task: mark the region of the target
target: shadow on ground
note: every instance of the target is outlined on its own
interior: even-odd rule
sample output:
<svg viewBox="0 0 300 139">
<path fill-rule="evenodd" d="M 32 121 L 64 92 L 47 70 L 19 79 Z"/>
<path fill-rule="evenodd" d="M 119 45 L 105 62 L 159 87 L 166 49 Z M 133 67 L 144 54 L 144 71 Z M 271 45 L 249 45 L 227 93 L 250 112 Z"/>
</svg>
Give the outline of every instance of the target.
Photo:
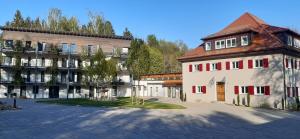
<svg viewBox="0 0 300 139">
<path fill-rule="evenodd" d="M 30 101 L 21 101 L 20 104 L 24 110 L 14 111 L 4 111 L 0 112 L 0 138 L 6 139 L 31 138 L 52 138 L 57 139 L 70 138 L 74 139 L 79 138 L 124 138 L 128 139 L 167 138 L 239 138 L 297 138 L 300 127 L 300 122 L 299 113 L 288 114 L 286 117 L 278 116 L 276 111 L 256 109 L 250 112 L 252 115 L 268 121 L 260 124 L 250 122 L 243 117 L 237 116 L 233 113 L 224 112 L 216 110 L 212 110 L 211 114 L 204 114 L 200 113 L 195 115 L 189 115 L 183 111 L 169 110 L 154 110 L 132 109 L 102 108 L 94 108 L 70 106 L 53 105 L 43 104 L 36 104 Z"/>
</svg>

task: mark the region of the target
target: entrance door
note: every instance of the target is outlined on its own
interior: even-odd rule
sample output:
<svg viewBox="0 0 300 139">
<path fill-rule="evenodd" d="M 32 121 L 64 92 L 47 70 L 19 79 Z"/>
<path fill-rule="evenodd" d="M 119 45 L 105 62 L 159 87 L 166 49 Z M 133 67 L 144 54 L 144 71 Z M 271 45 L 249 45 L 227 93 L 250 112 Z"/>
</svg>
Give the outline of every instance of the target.
<svg viewBox="0 0 300 139">
<path fill-rule="evenodd" d="M 225 83 L 223 82 L 217 82 L 217 88 L 216 86 L 217 92 L 217 101 L 225 101 Z"/>
</svg>

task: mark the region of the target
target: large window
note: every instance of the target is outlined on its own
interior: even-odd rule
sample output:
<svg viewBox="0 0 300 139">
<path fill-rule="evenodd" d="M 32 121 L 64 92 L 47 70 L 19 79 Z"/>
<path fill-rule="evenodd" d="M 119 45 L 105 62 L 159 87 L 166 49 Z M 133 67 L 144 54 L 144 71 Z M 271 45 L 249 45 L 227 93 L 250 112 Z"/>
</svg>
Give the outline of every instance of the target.
<svg viewBox="0 0 300 139">
<path fill-rule="evenodd" d="M 242 36 L 241 39 L 241 45 L 244 46 L 249 45 L 249 40 L 248 36 Z"/>
<path fill-rule="evenodd" d="M 62 46 L 62 52 L 64 53 L 68 53 L 69 51 L 69 47 L 67 43 L 63 43 Z"/>
<path fill-rule="evenodd" d="M 206 42 L 205 45 L 205 50 L 209 51 L 210 49 L 211 51 L 211 42 Z"/>
<path fill-rule="evenodd" d="M 211 64 L 212 70 L 213 71 L 217 70 L 217 63 L 213 63 Z"/>
<path fill-rule="evenodd" d="M 296 48 L 300 48 L 300 40 L 295 38 L 294 39 L 294 45 Z"/>
<path fill-rule="evenodd" d="M 215 44 L 215 49 L 220 49 L 225 48 L 225 40 L 218 40 L 220 41 L 216 41 Z"/>
<path fill-rule="evenodd" d="M 226 44 L 227 48 L 234 47 L 236 47 L 236 38 L 229 38 L 231 39 L 226 39 Z"/>
<path fill-rule="evenodd" d="M 258 95 L 264 95 L 265 91 L 265 87 L 263 86 L 255 86 L 255 94 Z"/>
<path fill-rule="evenodd" d="M 75 54 L 77 51 L 77 45 L 76 44 L 72 44 L 70 47 L 70 53 Z"/>
</svg>

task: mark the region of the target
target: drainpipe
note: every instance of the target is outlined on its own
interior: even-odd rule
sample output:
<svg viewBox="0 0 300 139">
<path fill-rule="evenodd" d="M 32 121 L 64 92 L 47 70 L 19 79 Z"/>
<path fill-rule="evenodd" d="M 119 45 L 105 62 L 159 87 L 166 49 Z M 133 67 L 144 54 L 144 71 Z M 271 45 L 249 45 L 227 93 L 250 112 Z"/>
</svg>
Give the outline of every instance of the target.
<svg viewBox="0 0 300 139">
<path fill-rule="evenodd" d="M 286 74 L 285 70 L 286 72 L 285 65 L 286 65 L 285 61 L 286 57 L 284 53 L 283 56 L 283 73 L 284 77 L 283 75 L 284 81 L 284 105 L 283 109 L 285 109 L 286 105 Z"/>
</svg>

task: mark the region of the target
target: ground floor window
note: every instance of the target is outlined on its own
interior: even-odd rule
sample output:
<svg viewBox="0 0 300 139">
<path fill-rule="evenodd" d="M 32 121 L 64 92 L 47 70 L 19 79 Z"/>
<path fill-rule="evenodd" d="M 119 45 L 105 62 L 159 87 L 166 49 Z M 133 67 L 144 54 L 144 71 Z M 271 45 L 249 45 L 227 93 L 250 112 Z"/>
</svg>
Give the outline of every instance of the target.
<svg viewBox="0 0 300 139">
<path fill-rule="evenodd" d="M 250 93 L 249 92 L 249 87 L 247 86 L 241 86 L 241 92 L 239 93 L 244 94 Z"/>
<path fill-rule="evenodd" d="M 258 95 L 264 95 L 265 91 L 265 90 L 264 86 L 255 86 L 255 94 Z"/>
</svg>

